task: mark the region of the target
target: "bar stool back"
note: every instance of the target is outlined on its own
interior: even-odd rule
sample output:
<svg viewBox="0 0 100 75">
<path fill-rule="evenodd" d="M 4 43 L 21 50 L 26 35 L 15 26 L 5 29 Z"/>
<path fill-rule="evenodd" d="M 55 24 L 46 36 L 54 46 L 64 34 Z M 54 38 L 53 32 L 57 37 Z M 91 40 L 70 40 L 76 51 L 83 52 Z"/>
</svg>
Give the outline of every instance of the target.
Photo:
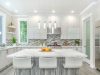
<svg viewBox="0 0 100 75">
<path fill-rule="evenodd" d="M 33 66 L 32 62 L 31 57 L 14 57 L 13 60 L 13 68 L 16 70 L 24 70 L 28 69 L 30 71 L 30 75 L 31 75 L 31 70 Z"/>
<path fill-rule="evenodd" d="M 39 67 L 40 69 L 44 69 L 45 71 L 44 75 L 48 75 L 48 73 L 51 73 L 51 75 L 56 75 L 56 68 L 57 68 L 57 58 L 56 57 L 41 57 L 39 58 Z M 48 72 L 49 70 L 50 72 Z M 48 73 L 47 73 L 48 72 Z"/>
<path fill-rule="evenodd" d="M 82 58 L 78 57 L 66 57 L 65 60 L 65 64 L 63 65 L 64 67 L 64 74 L 66 75 L 66 68 L 68 71 L 67 70 L 68 74 L 69 75 L 75 75 L 73 74 L 78 75 L 79 73 L 79 69 L 82 65 Z M 74 70 L 74 72 L 70 71 L 73 70 Z"/>
</svg>

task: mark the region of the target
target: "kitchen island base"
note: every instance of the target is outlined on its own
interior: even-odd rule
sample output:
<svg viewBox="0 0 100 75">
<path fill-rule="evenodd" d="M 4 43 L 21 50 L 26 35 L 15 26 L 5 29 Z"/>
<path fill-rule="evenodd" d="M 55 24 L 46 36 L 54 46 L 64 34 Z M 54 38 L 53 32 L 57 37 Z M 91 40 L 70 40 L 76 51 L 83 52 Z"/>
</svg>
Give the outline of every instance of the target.
<svg viewBox="0 0 100 75">
<path fill-rule="evenodd" d="M 57 68 L 53 69 L 45 69 L 39 68 L 39 58 L 32 58 L 32 63 L 34 63 L 34 65 L 31 71 L 31 74 L 30 74 L 30 70 L 21 69 L 23 70 L 20 69 L 17 69 L 16 72 L 17 75 L 74 75 L 79 75 L 79 68 L 71 68 L 67 69 L 69 68 L 64 68 L 63 65 L 65 61 L 65 58 L 63 57 L 58 57 L 57 60 Z M 49 65 L 50 65 L 50 64 L 49 63 Z M 51 65 L 52 65 L 52 64 L 51 63 Z"/>
</svg>

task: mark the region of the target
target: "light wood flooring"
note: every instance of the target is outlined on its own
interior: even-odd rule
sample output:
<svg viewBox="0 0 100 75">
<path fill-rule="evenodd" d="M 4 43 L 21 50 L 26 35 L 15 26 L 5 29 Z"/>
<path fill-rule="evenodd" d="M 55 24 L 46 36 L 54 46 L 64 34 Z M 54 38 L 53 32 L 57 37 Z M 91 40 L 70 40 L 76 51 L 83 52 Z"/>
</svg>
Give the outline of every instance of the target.
<svg viewBox="0 0 100 75">
<path fill-rule="evenodd" d="M 100 72 L 94 69 L 91 69 L 88 64 L 84 63 L 79 72 L 81 73 L 78 75 L 100 75 Z M 14 71 L 12 67 L 9 68 L 3 72 L 1 73 L 0 74 L 1 75 L 14 75 Z"/>
</svg>

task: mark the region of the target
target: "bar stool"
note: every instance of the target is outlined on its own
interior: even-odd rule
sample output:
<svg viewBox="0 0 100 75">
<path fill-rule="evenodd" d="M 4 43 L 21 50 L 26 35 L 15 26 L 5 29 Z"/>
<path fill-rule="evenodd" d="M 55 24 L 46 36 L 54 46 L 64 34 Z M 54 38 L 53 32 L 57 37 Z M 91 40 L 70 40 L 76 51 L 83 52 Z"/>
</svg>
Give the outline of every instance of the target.
<svg viewBox="0 0 100 75">
<path fill-rule="evenodd" d="M 71 75 L 71 74 L 72 73 L 73 73 L 73 72 L 70 70 L 75 69 L 74 71 L 74 74 L 73 74 L 72 75 L 74 75 L 75 73 L 75 75 L 79 75 L 79 69 L 82 65 L 82 58 L 80 57 L 66 57 L 65 60 L 65 64 L 63 64 L 64 68 L 64 75 L 66 75 L 66 68 L 68 71 L 67 70 L 68 74 L 69 75 Z"/>
<path fill-rule="evenodd" d="M 32 62 L 31 57 L 14 57 L 13 60 L 13 68 L 15 69 L 15 73 L 13 74 L 17 74 L 17 69 L 19 72 L 19 74 L 17 75 L 21 75 L 20 70 L 29 70 L 30 72 L 29 71 L 30 74 L 28 75 L 31 75 L 31 70 L 33 66 Z"/>
<path fill-rule="evenodd" d="M 40 57 L 39 60 L 39 67 L 40 69 L 44 69 L 45 71 L 45 74 L 43 75 L 48 75 L 46 73 L 47 71 L 45 70 L 48 70 L 49 68 L 50 72 L 49 73 L 54 73 L 52 74 L 56 75 L 57 62 L 57 58 L 55 57 Z M 52 72 L 52 71 L 53 71 L 54 72 Z"/>
</svg>

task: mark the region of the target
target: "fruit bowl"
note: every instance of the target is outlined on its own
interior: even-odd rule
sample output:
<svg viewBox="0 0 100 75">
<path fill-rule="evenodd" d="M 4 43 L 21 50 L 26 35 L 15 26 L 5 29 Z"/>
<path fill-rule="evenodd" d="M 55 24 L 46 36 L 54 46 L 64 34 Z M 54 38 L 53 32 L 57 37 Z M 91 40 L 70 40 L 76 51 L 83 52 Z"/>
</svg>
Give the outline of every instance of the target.
<svg viewBox="0 0 100 75">
<path fill-rule="evenodd" d="M 51 52 L 53 50 L 50 48 L 41 48 L 41 51 L 44 52 Z"/>
</svg>

